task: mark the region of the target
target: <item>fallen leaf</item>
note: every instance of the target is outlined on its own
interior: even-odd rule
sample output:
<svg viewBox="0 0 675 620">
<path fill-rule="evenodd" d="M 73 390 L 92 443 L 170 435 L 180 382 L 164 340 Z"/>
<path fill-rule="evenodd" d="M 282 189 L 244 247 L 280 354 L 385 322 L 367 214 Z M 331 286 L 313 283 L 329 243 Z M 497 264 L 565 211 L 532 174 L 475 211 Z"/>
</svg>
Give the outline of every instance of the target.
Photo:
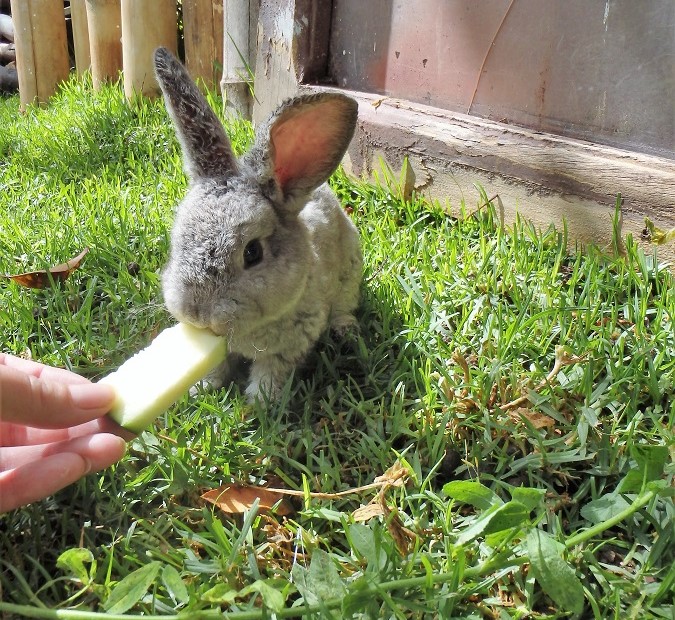
<svg viewBox="0 0 675 620">
<path fill-rule="evenodd" d="M 390 511 L 387 521 L 387 528 L 394 541 L 399 552 L 403 556 L 407 555 L 413 542 L 417 539 L 417 535 L 408 528 L 404 526 L 397 510 L 393 511 Z"/>
<path fill-rule="evenodd" d="M 365 522 L 373 518 L 385 515 L 385 510 L 379 502 L 362 505 L 351 514 L 355 522 Z"/>
<path fill-rule="evenodd" d="M 657 245 L 662 245 L 671 241 L 675 240 L 675 227 L 667 231 L 660 228 L 654 225 L 649 218 L 645 218 L 645 231 L 643 234 L 648 240 Z"/>
<path fill-rule="evenodd" d="M 200 497 L 206 501 L 212 503 L 225 513 L 232 514 L 240 514 L 250 509 L 254 502 L 259 499 L 259 511 L 269 511 L 276 505 L 275 512 L 280 515 L 287 515 L 292 513 L 293 509 L 287 500 L 285 500 L 282 494 L 265 488 L 231 484 L 207 491 Z"/>
<path fill-rule="evenodd" d="M 376 109 L 380 107 L 380 105 L 389 97 L 384 97 L 371 102 L 371 105 Z"/>
<path fill-rule="evenodd" d="M 411 472 L 398 461 L 396 461 L 393 465 L 380 476 L 375 478 L 373 482 L 384 484 L 384 486 L 399 487 L 403 487 L 407 482 Z"/>
<path fill-rule="evenodd" d="M 537 429 L 555 427 L 557 422 L 552 418 L 542 413 L 523 408 L 519 408 L 512 412 L 512 417 L 519 421 L 524 418 L 528 420 L 533 427 Z"/>
<path fill-rule="evenodd" d="M 25 287 L 42 289 L 50 286 L 52 282 L 61 282 L 68 278 L 80 265 L 81 261 L 88 252 L 90 248 L 85 248 L 79 255 L 62 264 L 57 265 L 46 270 L 41 270 L 14 275 L 4 275 L 3 277 L 10 279 L 20 285 Z"/>
</svg>

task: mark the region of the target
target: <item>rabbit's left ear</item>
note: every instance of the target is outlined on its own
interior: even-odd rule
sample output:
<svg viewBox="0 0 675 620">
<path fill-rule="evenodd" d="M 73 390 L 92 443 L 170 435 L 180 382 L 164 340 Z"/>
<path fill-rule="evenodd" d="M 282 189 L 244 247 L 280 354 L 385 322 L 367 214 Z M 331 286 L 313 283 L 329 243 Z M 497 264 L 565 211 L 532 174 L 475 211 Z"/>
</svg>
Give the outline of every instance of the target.
<svg viewBox="0 0 675 620">
<path fill-rule="evenodd" d="M 186 171 L 192 179 L 200 178 L 227 177 L 237 172 L 238 165 L 227 136 L 221 123 L 208 103 L 181 63 L 165 48 L 160 47 L 154 52 L 155 71 L 163 94 L 167 109 L 174 123 L 182 149 Z"/>
<path fill-rule="evenodd" d="M 284 197 L 288 198 L 310 192 L 326 181 L 339 164 L 352 138 L 355 129 L 358 109 L 356 101 L 344 95 L 336 93 L 321 93 L 296 98 L 284 104 L 272 118 L 269 130 L 269 155 L 275 180 Z"/>
</svg>

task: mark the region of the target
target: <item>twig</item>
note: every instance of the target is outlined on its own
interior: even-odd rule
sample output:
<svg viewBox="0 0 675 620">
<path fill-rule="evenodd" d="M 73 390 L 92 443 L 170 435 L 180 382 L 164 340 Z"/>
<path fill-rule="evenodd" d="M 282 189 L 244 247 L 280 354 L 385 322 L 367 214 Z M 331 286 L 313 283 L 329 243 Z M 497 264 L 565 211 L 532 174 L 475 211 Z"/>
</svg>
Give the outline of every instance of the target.
<svg viewBox="0 0 675 620">
<path fill-rule="evenodd" d="M 308 492 L 276 488 L 266 488 L 267 490 L 281 494 L 303 497 L 307 495 L 313 499 L 333 499 L 362 492 L 373 489 L 380 489 L 380 493 L 384 492 L 389 488 L 394 488 L 404 486 L 409 478 L 409 471 L 397 462 L 382 475 L 375 478 L 374 482 L 361 486 L 334 493 Z"/>
<path fill-rule="evenodd" d="M 333 493 L 313 492 L 307 492 L 281 488 L 265 487 L 261 487 L 268 491 L 288 496 L 303 497 L 308 496 L 313 499 L 330 500 L 367 491 L 373 489 L 380 489 L 386 487 L 397 486 L 397 481 L 402 479 L 404 483 L 407 476 L 403 475 L 399 475 L 394 471 L 392 475 L 388 475 L 391 469 L 382 476 L 376 478 L 374 482 L 361 486 Z M 192 455 L 220 468 L 219 464 L 202 453 L 187 446 L 180 446 L 176 440 L 162 433 L 157 433 L 157 437 L 177 446 L 182 447 L 192 454 Z M 242 482 L 240 486 L 252 486 Z"/>
<path fill-rule="evenodd" d="M 499 194 L 497 193 L 486 201 L 480 205 L 473 211 L 469 214 L 467 215 L 466 219 L 468 219 L 472 217 L 477 214 L 480 210 L 489 205 L 495 200 L 499 198 Z"/>
<path fill-rule="evenodd" d="M 264 487 L 268 491 L 280 494 L 299 497 L 303 497 L 308 496 L 313 499 L 331 500 L 373 489 L 379 489 L 390 484 L 385 481 L 375 482 L 362 486 L 334 493 L 312 492 L 305 493 L 304 491 L 300 491 L 288 489 Z"/>
</svg>

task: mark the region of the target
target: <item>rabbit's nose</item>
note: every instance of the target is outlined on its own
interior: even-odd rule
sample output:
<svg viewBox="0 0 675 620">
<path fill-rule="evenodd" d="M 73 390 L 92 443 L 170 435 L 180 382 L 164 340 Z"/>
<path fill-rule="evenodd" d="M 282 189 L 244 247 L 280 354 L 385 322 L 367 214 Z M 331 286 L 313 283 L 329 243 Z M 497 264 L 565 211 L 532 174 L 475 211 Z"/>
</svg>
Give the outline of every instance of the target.
<svg viewBox="0 0 675 620">
<path fill-rule="evenodd" d="M 189 304 L 184 309 L 184 321 L 198 328 L 207 328 L 210 324 L 209 316 L 207 310 L 202 306 L 195 304 Z"/>
</svg>

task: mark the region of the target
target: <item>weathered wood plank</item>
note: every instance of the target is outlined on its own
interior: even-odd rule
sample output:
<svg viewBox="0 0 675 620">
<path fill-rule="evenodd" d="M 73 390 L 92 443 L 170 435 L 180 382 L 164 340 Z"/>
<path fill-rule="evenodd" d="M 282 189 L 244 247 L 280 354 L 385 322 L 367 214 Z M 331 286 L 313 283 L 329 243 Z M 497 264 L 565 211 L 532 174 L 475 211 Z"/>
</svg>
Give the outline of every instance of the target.
<svg viewBox="0 0 675 620">
<path fill-rule="evenodd" d="M 519 214 L 542 227 L 567 225 L 570 241 L 592 242 L 602 247 L 612 248 L 612 221 L 617 193 L 623 194 L 622 232 L 640 238 L 646 215 L 662 228 L 675 227 L 675 161 L 523 129 L 394 99 L 351 92 L 359 101 L 359 126 L 344 162 L 357 174 L 368 175 L 378 167 L 380 156 L 395 170 L 399 170 L 405 157 L 409 158 L 417 190 L 456 210 L 463 201 L 474 208 L 480 200 L 477 183 L 490 195 L 499 194 L 507 221 Z M 323 8 L 322 0 L 262 0 L 260 5 L 254 121 L 260 123 L 283 98 L 313 88 L 299 85 L 312 79 L 312 58 L 318 58 L 328 41 L 313 36 L 322 29 L 310 27 Z M 671 245 L 659 249 L 659 256 L 675 265 L 675 251 Z M 314 50 L 307 58 L 303 50 Z"/>
<path fill-rule="evenodd" d="M 75 68 L 78 75 L 82 75 L 86 71 L 90 69 L 91 65 L 90 45 L 85 0 L 71 0 L 71 17 L 75 62 Z"/>
<path fill-rule="evenodd" d="M 186 67 L 193 79 L 202 81 L 208 88 L 213 89 L 218 86 L 222 72 L 223 56 L 223 0 L 183 0 L 183 17 Z"/>
<path fill-rule="evenodd" d="M 256 93 L 252 118 L 256 123 L 263 120 L 285 99 L 297 93 L 299 82 L 316 82 L 324 78 L 327 64 L 330 27 L 330 3 L 325 0 L 260 0 L 257 37 L 256 43 L 255 88 Z"/>
</svg>

